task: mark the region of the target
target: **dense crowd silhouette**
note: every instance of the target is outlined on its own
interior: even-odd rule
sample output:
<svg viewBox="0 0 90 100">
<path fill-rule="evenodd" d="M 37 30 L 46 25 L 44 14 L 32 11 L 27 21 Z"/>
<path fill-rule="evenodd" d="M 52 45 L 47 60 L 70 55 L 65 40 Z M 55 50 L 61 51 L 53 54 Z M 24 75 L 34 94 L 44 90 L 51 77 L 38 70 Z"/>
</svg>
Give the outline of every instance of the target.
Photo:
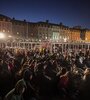
<svg viewBox="0 0 90 100">
<path fill-rule="evenodd" d="M 38 50 L 40 49 L 34 50 L 28 50 L 9 48 L 0 48 L 0 100 L 89 100 L 90 98 L 90 50 L 86 49 L 80 49 L 76 51 L 74 50 L 69 51 L 71 52 L 63 52 L 59 51 L 54 53 L 50 53 L 50 51 L 46 49 L 44 49 L 41 51 Z"/>
</svg>

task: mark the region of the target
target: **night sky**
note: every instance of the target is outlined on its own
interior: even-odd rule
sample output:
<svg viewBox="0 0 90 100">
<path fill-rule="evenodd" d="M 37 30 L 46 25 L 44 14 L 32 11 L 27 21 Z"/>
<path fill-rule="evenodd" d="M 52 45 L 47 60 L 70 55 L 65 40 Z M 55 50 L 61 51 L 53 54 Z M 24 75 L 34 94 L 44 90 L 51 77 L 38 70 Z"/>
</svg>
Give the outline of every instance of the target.
<svg viewBox="0 0 90 100">
<path fill-rule="evenodd" d="M 0 0 L 0 14 L 3 14 L 8 16 L 12 18 L 14 17 L 19 20 L 23 20 L 26 19 L 28 21 L 35 22 L 49 20 L 50 23 L 55 23 L 59 24 L 61 22 L 65 25 L 70 27 L 77 26 L 81 26 L 85 28 L 89 28 L 90 30 L 90 1 L 88 0 Z"/>
</svg>

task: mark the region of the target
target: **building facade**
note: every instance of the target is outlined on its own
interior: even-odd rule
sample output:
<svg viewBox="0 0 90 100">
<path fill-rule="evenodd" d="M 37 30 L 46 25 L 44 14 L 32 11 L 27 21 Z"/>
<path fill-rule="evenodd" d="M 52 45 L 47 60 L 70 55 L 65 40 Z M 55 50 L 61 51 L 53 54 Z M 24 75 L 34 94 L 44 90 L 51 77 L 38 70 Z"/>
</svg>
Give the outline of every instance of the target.
<svg viewBox="0 0 90 100">
<path fill-rule="evenodd" d="M 7 33 L 6 35 L 12 35 L 12 23 L 11 18 L 8 17 L 3 15 L 0 15 L 0 32 Z"/>
<path fill-rule="evenodd" d="M 44 41 L 53 42 L 79 42 L 83 41 L 86 42 L 90 42 L 90 30 L 88 29 L 83 29 L 75 27 L 71 28 L 60 23 L 61 24 L 55 24 L 51 23 L 47 20 L 44 22 L 35 22 L 37 23 L 31 22 L 27 22 L 26 20 L 20 21 L 22 20 L 17 20 L 14 18 L 10 18 L 6 16 L 0 14 L 0 32 L 2 32 L 6 34 L 7 36 L 12 35 L 14 38 L 23 39 L 21 40 L 25 39 L 31 41 L 42 41 L 46 42 Z"/>
</svg>

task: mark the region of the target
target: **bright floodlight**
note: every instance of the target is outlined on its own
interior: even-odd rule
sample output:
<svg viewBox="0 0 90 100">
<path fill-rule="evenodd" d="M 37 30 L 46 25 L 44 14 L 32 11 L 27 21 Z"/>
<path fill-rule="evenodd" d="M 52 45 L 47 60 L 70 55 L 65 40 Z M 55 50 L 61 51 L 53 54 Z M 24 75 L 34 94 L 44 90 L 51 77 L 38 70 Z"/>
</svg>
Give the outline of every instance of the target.
<svg viewBox="0 0 90 100">
<path fill-rule="evenodd" d="M 0 31 L 0 39 L 4 39 L 5 37 L 4 33 L 1 33 Z"/>
</svg>

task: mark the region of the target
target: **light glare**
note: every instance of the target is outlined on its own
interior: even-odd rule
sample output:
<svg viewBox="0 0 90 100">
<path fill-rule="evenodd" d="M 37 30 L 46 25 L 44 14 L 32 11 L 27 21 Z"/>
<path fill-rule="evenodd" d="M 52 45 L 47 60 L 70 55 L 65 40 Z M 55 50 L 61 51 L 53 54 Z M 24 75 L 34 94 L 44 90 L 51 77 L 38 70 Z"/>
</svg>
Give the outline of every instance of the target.
<svg viewBox="0 0 90 100">
<path fill-rule="evenodd" d="M 0 39 L 4 39 L 5 37 L 4 33 L 0 33 Z"/>
</svg>

